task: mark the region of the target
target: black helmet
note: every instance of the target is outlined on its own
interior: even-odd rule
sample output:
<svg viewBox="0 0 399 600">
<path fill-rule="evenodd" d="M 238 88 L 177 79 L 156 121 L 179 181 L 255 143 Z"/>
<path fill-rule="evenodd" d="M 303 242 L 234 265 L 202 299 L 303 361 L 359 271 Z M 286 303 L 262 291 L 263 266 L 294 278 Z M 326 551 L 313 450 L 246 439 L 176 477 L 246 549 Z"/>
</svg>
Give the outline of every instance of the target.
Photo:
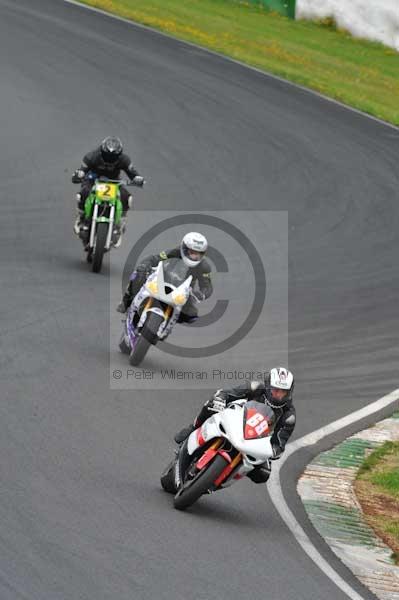
<svg viewBox="0 0 399 600">
<path fill-rule="evenodd" d="M 271 369 L 271 370 L 265 379 L 266 396 L 267 404 L 273 408 L 281 408 L 285 406 L 287 402 L 291 401 L 294 387 L 294 378 L 292 373 L 285 367 L 279 367 Z"/>
<path fill-rule="evenodd" d="M 105 163 L 110 164 L 116 163 L 123 151 L 123 147 L 121 141 L 118 137 L 107 137 L 102 141 L 101 146 L 101 151 L 102 157 Z"/>
</svg>

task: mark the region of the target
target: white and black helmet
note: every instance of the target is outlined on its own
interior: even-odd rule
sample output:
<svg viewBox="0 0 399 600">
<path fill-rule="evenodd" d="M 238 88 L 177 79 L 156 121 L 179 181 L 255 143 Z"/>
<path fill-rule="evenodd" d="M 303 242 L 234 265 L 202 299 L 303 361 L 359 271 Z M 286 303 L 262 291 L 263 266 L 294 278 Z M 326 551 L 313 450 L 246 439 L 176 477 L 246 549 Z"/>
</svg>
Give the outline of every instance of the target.
<svg viewBox="0 0 399 600">
<path fill-rule="evenodd" d="M 208 245 L 207 239 L 201 233 L 193 232 L 188 232 L 183 238 L 180 247 L 181 256 L 186 265 L 190 267 L 196 267 L 204 258 Z"/>
<path fill-rule="evenodd" d="M 265 380 L 266 394 L 267 403 L 273 408 L 282 408 L 288 401 L 292 400 L 292 395 L 294 387 L 294 378 L 292 373 L 285 367 L 276 367 L 271 370 Z"/>
</svg>

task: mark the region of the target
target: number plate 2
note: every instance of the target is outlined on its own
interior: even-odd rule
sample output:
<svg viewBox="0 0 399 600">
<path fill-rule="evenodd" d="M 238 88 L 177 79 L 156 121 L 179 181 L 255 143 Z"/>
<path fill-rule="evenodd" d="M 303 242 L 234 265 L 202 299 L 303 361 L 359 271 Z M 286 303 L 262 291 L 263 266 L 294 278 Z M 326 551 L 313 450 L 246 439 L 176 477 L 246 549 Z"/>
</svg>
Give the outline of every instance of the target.
<svg viewBox="0 0 399 600">
<path fill-rule="evenodd" d="M 96 193 L 97 197 L 103 200 L 114 200 L 117 198 L 118 188 L 117 184 L 111 183 L 96 183 Z"/>
</svg>

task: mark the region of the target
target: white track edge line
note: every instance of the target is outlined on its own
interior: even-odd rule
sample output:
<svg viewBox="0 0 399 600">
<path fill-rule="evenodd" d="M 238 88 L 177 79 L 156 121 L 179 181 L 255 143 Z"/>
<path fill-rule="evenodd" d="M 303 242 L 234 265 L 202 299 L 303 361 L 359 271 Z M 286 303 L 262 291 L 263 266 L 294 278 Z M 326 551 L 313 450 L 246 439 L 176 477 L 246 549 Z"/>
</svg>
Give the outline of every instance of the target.
<svg viewBox="0 0 399 600">
<path fill-rule="evenodd" d="M 228 56 L 199 45 L 174 36 L 165 32 L 153 28 L 124 17 L 119 16 L 98 8 L 89 5 L 83 4 L 77 0 L 60 0 L 65 3 L 73 5 L 102 15 L 151 32 L 202 51 L 249 69 L 262 75 L 278 81 L 308 93 L 338 106 L 352 112 L 374 121 L 399 133 L 399 126 L 397 126 L 342 102 L 333 98 L 327 96 L 317 91 L 269 72 L 239 61 Z"/>
<path fill-rule="evenodd" d="M 280 479 L 280 471 L 284 463 L 292 454 L 298 450 L 315 444 L 325 437 L 343 428 L 377 412 L 393 403 L 399 399 L 399 388 L 368 405 L 303 437 L 288 445 L 286 451 L 278 462 L 274 463 L 271 476 L 267 486 L 271 500 L 282 519 L 291 531 L 302 548 L 315 564 L 323 571 L 326 576 L 352 600 L 364 600 L 331 566 L 322 556 L 311 541 L 289 508 L 283 494 Z"/>
</svg>

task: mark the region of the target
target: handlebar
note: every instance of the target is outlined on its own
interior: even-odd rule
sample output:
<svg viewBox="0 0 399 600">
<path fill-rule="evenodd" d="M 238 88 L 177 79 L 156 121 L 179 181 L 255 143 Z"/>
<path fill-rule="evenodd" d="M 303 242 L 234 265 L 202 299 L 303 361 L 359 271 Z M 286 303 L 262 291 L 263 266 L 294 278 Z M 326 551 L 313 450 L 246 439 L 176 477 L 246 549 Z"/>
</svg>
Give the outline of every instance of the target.
<svg viewBox="0 0 399 600">
<path fill-rule="evenodd" d="M 134 182 L 134 180 L 122 179 L 111 179 L 104 176 L 100 176 L 95 178 L 94 181 L 96 181 L 108 183 L 112 183 L 121 184 L 127 186 L 133 185 L 134 186 L 141 187 L 141 185 Z"/>
<path fill-rule="evenodd" d="M 137 183 L 133 180 L 121 179 L 110 179 L 104 176 L 97 177 L 89 174 L 87 174 L 82 178 L 78 177 L 74 175 L 72 178 L 72 183 L 81 183 L 86 180 L 90 180 L 94 182 L 114 183 L 123 185 L 128 186 L 143 187 L 145 180 L 143 180 L 143 183 Z"/>
</svg>

